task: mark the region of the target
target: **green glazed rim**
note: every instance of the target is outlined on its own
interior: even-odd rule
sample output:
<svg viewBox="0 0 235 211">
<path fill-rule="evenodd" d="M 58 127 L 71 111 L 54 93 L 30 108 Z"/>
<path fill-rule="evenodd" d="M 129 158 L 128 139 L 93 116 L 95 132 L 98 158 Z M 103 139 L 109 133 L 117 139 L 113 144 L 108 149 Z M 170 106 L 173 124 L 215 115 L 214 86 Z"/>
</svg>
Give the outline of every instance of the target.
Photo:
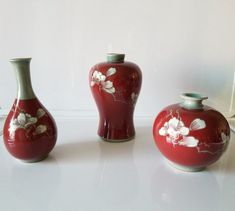
<svg viewBox="0 0 235 211">
<path fill-rule="evenodd" d="M 29 63 L 30 62 L 32 58 L 28 57 L 29 58 L 14 58 L 10 59 L 10 62 L 13 63 L 19 63 L 17 62 L 24 63 Z"/>
<path fill-rule="evenodd" d="M 181 98 L 191 100 L 196 100 L 194 101 L 200 100 L 204 100 L 208 99 L 208 97 L 204 95 L 197 93 L 183 93 L 182 95 L 181 93 Z"/>
<path fill-rule="evenodd" d="M 181 107 L 188 109 L 202 109 L 203 107 L 202 101 L 208 99 L 208 97 L 204 95 L 196 93 L 184 93 L 180 95 L 182 96 L 180 97 L 184 100 L 181 104 Z"/>
<path fill-rule="evenodd" d="M 107 61 L 111 63 L 117 63 L 124 62 L 125 56 L 125 54 L 113 53 L 108 53 L 107 56 Z"/>
</svg>

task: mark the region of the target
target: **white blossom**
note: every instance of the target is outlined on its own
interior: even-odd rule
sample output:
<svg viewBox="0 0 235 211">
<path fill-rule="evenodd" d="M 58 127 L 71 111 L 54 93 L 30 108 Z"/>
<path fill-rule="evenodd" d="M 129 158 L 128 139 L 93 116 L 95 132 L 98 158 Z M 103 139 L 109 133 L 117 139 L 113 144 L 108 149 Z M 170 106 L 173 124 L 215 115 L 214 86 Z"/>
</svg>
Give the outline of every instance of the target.
<svg viewBox="0 0 235 211">
<path fill-rule="evenodd" d="M 95 85 L 96 85 L 100 86 L 102 90 L 106 92 L 111 94 L 115 93 L 115 90 L 116 92 L 114 85 L 113 87 L 113 82 L 109 80 L 105 80 L 108 79 L 106 78 L 116 73 L 116 69 L 114 68 L 109 68 L 106 75 L 103 74 L 97 70 L 96 70 L 93 72 L 90 85 L 93 87 Z"/>
<path fill-rule="evenodd" d="M 17 117 L 10 122 L 10 125 L 8 130 L 10 134 L 11 138 L 12 137 L 14 136 L 14 132 L 18 129 L 23 128 L 21 129 L 27 130 L 30 126 L 34 125 L 38 122 L 38 118 L 41 118 L 44 114 L 45 116 L 45 112 L 43 109 L 39 108 L 37 111 L 37 117 L 33 117 L 29 114 L 28 113 L 20 112 Z M 46 131 L 47 129 L 48 128 L 44 125 L 40 125 L 36 127 L 35 132 L 36 134 L 40 134 Z"/>
<path fill-rule="evenodd" d="M 35 131 L 36 134 L 40 134 L 44 133 L 47 129 L 46 125 L 41 125 L 37 126 L 37 127 Z"/>
<path fill-rule="evenodd" d="M 196 147 L 198 145 L 199 141 L 200 140 L 193 138 L 195 137 L 190 136 L 186 136 L 188 137 L 185 137 L 181 140 L 178 142 L 180 146 L 181 145 L 189 147 Z"/>
<path fill-rule="evenodd" d="M 180 120 L 175 117 L 174 117 L 169 120 L 169 121 L 164 123 L 164 126 L 160 128 L 159 133 L 159 135 L 164 136 L 166 136 L 166 141 L 173 144 L 174 145 L 179 145 L 189 147 L 197 147 L 199 143 L 199 140 L 192 136 L 189 136 L 190 131 L 194 131 L 203 129 L 207 126 L 206 125 L 205 121 L 198 118 L 192 121 L 189 128 L 184 125 L 183 121 Z M 221 134 L 222 140 L 223 140 L 227 139 L 224 134 Z"/>
<path fill-rule="evenodd" d="M 181 134 L 181 136 L 185 136 L 188 135 L 189 131 L 189 128 L 185 127 L 183 122 L 174 117 L 167 122 L 164 125 L 159 131 L 159 134 L 162 136 L 167 136 L 167 140 L 174 143 L 179 137 Z"/>
</svg>

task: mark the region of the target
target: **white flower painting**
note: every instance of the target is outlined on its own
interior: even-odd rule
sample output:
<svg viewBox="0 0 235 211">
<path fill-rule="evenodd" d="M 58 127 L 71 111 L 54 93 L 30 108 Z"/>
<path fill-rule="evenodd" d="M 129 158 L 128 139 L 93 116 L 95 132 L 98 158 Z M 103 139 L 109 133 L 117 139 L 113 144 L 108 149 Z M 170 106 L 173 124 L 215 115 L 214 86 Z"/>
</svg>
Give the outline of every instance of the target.
<svg viewBox="0 0 235 211">
<path fill-rule="evenodd" d="M 37 126 L 37 127 L 35 131 L 36 134 L 41 134 L 45 132 L 46 132 L 47 128 L 46 125 L 41 125 Z"/>
<path fill-rule="evenodd" d="M 106 75 L 105 75 L 100 72 L 96 70 L 93 72 L 90 85 L 93 87 L 93 86 L 97 85 L 104 91 L 110 94 L 112 94 L 116 91 L 112 81 L 106 79 L 116 73 L 116 69 L 111 67 L 107 70 Z"/>
<path fill-rule="evenodd" d="M 181 141 L 178 142 L 179 146 L 180 145 L 188 147 L 194 147 L 198 146 L 199 140 L 194 138 L 195 137 L 189 136 L 184 137 Z"/>
<path fill-rule="evenodd" d="M 139 95 L 134 92 L 132 92 L 131 97 L 133 105 L 135 105 L 137 101 L 138 97 L 138 96 Z"/>
<path fill-rule="evenodd" d="M 230 138 L 230 136 L 226 135 L 223 131 L 221 134 L 222 143 L 226 144 L 229 140 Z"/>
<path fill-rule="evenodd" d="M 187 147 L 197 147 L 199 142 L 199 140 L 192 136 L 188 136 L 190 132 L 190 131 L 204 129 L 206 126 L 205 121 L 200 119 L 196 119 L 191 123 L 189 128 L 185 126 L 185 125 L 181 120 L 176 118 L 177 117 L 174 117 L 169 120 L 169 121 L 164 123 L 164 126 L 160 128 L 159 133 L 159 135 L 164 136 L 166 136 L 166 140 L 168 143 L 172 143 L 175 147 L 175 145 L 179 145 Z"/>
<path fill-rule="evenodd" d="M 213 141 L 208 143 L 204 142 L 199 142 L 199 140 L 190 134 L 191 131 L 195 131 L 200 130 L 206 128 L 206 122 L 203 120 L 199 118 L 194 119 L 187 128 L 184 123 L 181 119 L 178 111 L 177 113 L 177 117 L 173 117 L 172 111 L 170 111 L 171 119 L 168 120 L 170 121 L 165 122 L 163 126 L 160 128 L 158 132 L 160 136 L 165 136 L 168 143 L 173 144 L 174 147 L 178 146 L 182 146 L 190 148 L 196 148 L 199 154 L 200 153 L 208 153 L 214 155 L 212 154 L 220 153 L 225 150 L 227 145 L 230 138 L 230 135 L 222 131 L 220 137 L 221 142 L 215 142 Z M 215 146 L 219 147 L 220 148 L 215 148 Z M 218 146 L 223 146 L 221 147 Z"/>
<path fill-rule="evenodd" d="M 47 126 L 42 124 L 38 126 L 35 125 L 37 124 L 39 119 L 43 117 L 46 113 L 42 108 L 39 108 L 37 111 L 36 117 L 32 117 L 30 114 L 22 112 L 22 111 L 19 113 L 17 117 L 10 122 L 9 132 L 11 137 L 14 136 L 14 132 L 20 128 L 26 130 L 26 133 L 32 126 L 35 128 L 35 132 L 32 134 L 39 134 L 43 133 L 47 131 Z"/>
<path fill-rule="evenodd" d="M 100 71 L 96 69 L 92 74 L 90 84 L 91 87 L 97 86 L 101 92 L 102 91 L 103 91 L 111 95 L 112 95 L 114 101 L 126 104 L 130 104 L 133 106 L 135 106 L 136 102 L 137 102 L 138 94 L 134 92 L 131 92 L 131 94 L 130 98 L 126 99 L 125 98 L 122 93 L 127 91 L 125 90 L 123 91 L 122 89 L 118 90 L 116 89 L 112 80 L 113 79 L 108 77 L 112 76 L 117 73 L 117 69 L 113 67 L 110 67 L 105 73 Z"/>
<path fill-rule="evenodd" d="M 18 114 L 17 118 L 16 118 L 12 121 L 11 121 L 9 129 L 10 134 L 14 132 L 16 132 L 14 131 L 20 128 L 26 129 L 30 126 L 36 123 L 37 122 L 37 118 L 35 117 L 33 117 L 29 114 L 27 114 L 22 112 Z"/>
<path fill-rule="evenodd" d="M 36 113 L 38 119 L 45 115 L 47 113 L 41 108 L 40 107 L 37 111 L 37 115 Z"/>
</svg>

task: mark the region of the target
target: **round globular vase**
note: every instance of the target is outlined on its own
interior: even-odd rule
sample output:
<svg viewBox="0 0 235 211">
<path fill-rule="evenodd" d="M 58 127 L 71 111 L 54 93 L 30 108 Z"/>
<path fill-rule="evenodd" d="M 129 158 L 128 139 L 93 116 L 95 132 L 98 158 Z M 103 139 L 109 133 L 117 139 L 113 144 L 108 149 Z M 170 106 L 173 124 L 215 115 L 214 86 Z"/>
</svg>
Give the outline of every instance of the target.
<svg viewBox="0 0 235 211">
<path fill-rule="evenodd" d="M 153 127 L 153 134 L 156 144 L 162 153 L 170 162 L 176 168 L 186 171 L 199 171 L 218 160 L 226 149 L 230 138 L 230 129 L 227 121 L 222 114 L 210 107 L 202 104 L 203 99 L 204 101 L 208 97 L 193 93 L 187 93 L 180 95 L 183 99 L 182 103 L 171 105 L 163 109 L 156 118 Z"/>
<path fill-rule="evenodd" d="M 114 142 L 119 142 L 126 141 L 132 139 L 135 135 L 135 131 L 133 121 L 133 117 L 135 105 L 140 92 L 142 80 L 142 76 L 140 68 L 136 64 L 129 62 L 124 61 L 125 54 L 107 54 L 107 62 L 100 63 L 93 66 L 90 72 L 89 81 L 92 93 L 95 99 L 99 112 L 100 118 L 98 131 L 98 135 L 103 139 L 107 141 Z"/>
<path fill-rule="evenodd" d="M 17 59 L 13 59 L 9 62 L 11 62 L 15 70 L 17 81 L 18 89 L 18 93 L 14 103 L 7 117 L 4 125 L 3 134 L 4 142 L 6 147 L 10 154 L 16 158 L 25 162 L 36 162 L 42 160 L 47 157 L 49 153 L 53 148 L 56 142 L 57 136 L 57 130 L 55 122 L 51 115 L 39 101 L 35 95 L 31 85 L 30 72 L 30 58 L 19 58 Z"/>
</svg>

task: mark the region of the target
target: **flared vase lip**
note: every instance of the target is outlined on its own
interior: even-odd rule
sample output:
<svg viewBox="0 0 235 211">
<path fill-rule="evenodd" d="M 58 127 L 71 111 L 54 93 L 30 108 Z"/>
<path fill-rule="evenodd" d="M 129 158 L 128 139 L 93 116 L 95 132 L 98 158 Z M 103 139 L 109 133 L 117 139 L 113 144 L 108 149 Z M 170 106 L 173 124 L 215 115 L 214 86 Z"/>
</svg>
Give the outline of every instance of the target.
<svg viewBox="0 0 235 211">
<path fill-rule="evenodd" d="M 184 93 L 180 95 L 181 98 L 186 100 L 199 101 L 205 100 L 209 98 L 208 97 L 202 94 L 198 93 L 197 93 L 191 92 L 193 93 Z"/>
<path fill-rule="evenodd" d="M 17 62 L 24 63 L 29 63 L 30 62 L 32 58 L 28 57 L 24 57 L 26 58 L 14 58 L 10 59 L 10 62 L 13 63 L 19 63 Z"/>
</svg>

